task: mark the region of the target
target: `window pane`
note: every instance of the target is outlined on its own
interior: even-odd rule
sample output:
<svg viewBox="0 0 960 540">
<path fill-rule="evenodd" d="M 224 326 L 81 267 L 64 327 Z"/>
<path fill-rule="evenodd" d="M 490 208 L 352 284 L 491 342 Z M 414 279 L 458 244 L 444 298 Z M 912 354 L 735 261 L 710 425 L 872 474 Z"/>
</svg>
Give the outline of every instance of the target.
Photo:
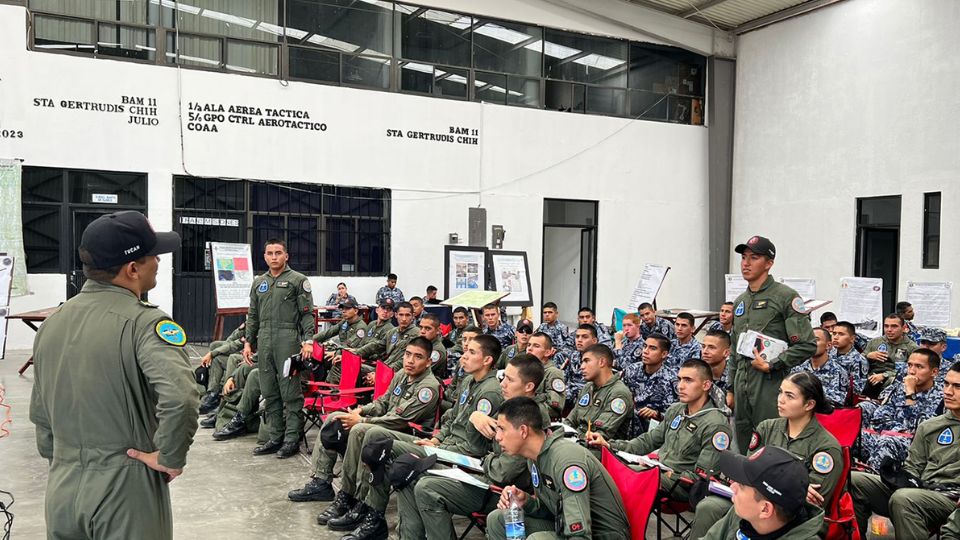
<svg viewBox="0 0 960 540">
<path fill-rule="evenodd" d="M 585 105 L 584 86 L 579 84 L 569 83 L 554 81 L 546 81 L 545 96 L 545 109 L 552 110 L 570 112 L 585 112 Z"/>
<path fill-rule="evenodd" d="M 169 63 L 177 63 L 185 65 L 219 68 L 222 62 L 221 39 L 179 34 L 179 50 L 177 49 L 176 34 L 167 32 L 167 48 L 166 55 Z M 179 51 L 179 61 L 177 60 Z"/>
<path fill-rule="evenodd" d="M 441 97 L 448 97 L 465 99 L 467 95 L 469 75 L 469 71 L 465 69 L 445 68 L 436 67 L 434 72 L 436 80 L 434 91 L 434 95 Z"/>
<path fill-rule="evenodd" d="M 146 175 L 138 174 L 104 172 L 100 171 L 69 171 L 68 178 L 71 202 L 79 204 L 92 204 L 94 195 L 116 195 L 118 205 L 137 206 L 146 206 Z"/>
<path fill-rule="evenodd" d="M 33 202 L 61 202 L 63 198 L 63 170 L 56 168 L 34 167 L 24 167 L 22 171 L 21 184 L 22 199 L 24 203 Z"/>
<path fill-rule="evenodd" d="M 359 231 L 359 249 L 358 272 L 378 274 L 386 273 L 386 249 L 387 235 L 384 231 L 385 220 L 360 220 L 358 225 Z"/>
<path fill-rule="evenodd" d="M 858 221 L 858 225 L 865 226 L 900 226 L 901 204 L 901 196 L 890 196 L 888 197 L 877 197 L 858 199 L 858 206 L 859 210 Z"/>
<path fill-rule="evenodd" d="M 83 18 L 126 22 L 142 24 L 149 24 L 153 22 L 147 18 L 148 7 L 148 0 L 29 0 L 28 5 L 32 10 L 73 16 Z"/>
<path fill-rule="evenodd" d="M 156 49 L 155 31 L 138 28 L 109 24 L 100 24 L 98 31 L 97 53 L 101 55 L 115 56 L 145 60 L 154 60 Z"/>
<path fill-rule="evenodd" d="M 279 46 L 227 40 L 227 46 L 226 69 L 247 73 L 256 73 L 272 75 L 278 75 L 279 51 Z"/>
<path fill-rule="evenodd" d="M 177 177 L 174 191 L 176 208 L 204 209 L 213 208 L 227 210 L 246 210 L 245 203 L 245 181 L 232 181 L 210 178 Z"/>
<path fill-rule="evenodd" d="M 28 273 L 52 272 L 60 273 L 60 260 L 59 253 L 61 240 L 60 213 L 60 205 L 52 206 L 36 206 L 24 204 L 22 209 L 23 239 Z M 25 176 L 28 169 L 24 169 Z"/>
<path fill-rule="evenodd" d="M 326 221 L 327 229 L 325 233 L 326 248 L 325 253 L 325 272 L 357 272 L 355 257 L 355 241 L 354 220 L 350 218 L 328 218 Z"/>
<path fill-rule="evenodd" d="M 344 52 L 391 56 L 393 47 L 392 4 L 386 1 L 368 0 L 361 2 L 354 0 L 287 0 L 287 35 L 291 38 L 291 42 L 308 44 Z"/>
<path fill-rule="evenodd" d="M 336 52 L 311 49 L 299 47 L 289 47 L 289 61 L 290 77 L 335 83 L 340 83 L 340 54 Z"/>
<path fill-rule="evenodd" d="M 587 87 L 587 112 L 591 113 L 615 116 L 624 116 L 626 113 L 626 90 L 597 87 Z"/>
<path fill-rule="evenodd" d="M 278 41 L 282 38 L 283 30 L 280 15 L 282 0 L 192 0 L 177 4 L 176 25 L 181 32 L 192 32 L 264 41 Z M 165 14 L 164 22 L 171 20 L 168 14 L 174 2 L 163 2 Z"/>
<path fill-rule="evenodd" d="M 507 97 L 508 104 L 532 107 L 540 107 L 540 80 L 514 77 L 508 77 L 508 87 L 509 91 Z"/>
<path fill-rule="evenodd" d="M 274 216 L 253 215 L 253 254 L 262 253 L 264 245 L 267 240 L 276 238 L 285 240 L 286 235 L 283 226 L 284 217 Z M 255 270 L 259 272 L 267 271 L 267 267 L 263 257 L 254 255 L 253 258 Z"/>
<path fill-rule="evenodd" d="M 630 107 L 630 116 L 634 118 L 648 120 L 667 121 L 668 102 L 667 95 L 643 91 L 629 91 Z"/>
<path fill-rule="evenodd" d="M 401 36 L 401 58 L 433 63 L 469 67 L 471 63 L 470 31 L 473 21 L 471 16 L 437 10 L 396 4 L 397 14 L 400 18 Z"/>
<path fill-rule="evenodd" d="M 62 50 L 88 53 L 92 54 L 96 50 L 93 42 L 94 32 L 94 23 L 85 21 L 37 15 L 33 17 L 35 37 L 35 49 Z"/>
<path fill-rule="evenodd" d="M 383 217 L 385 213 L 385 201 L 389 199 L 389 190 L 355 188 L 348 188 L 332 186 L 324 186 L 324 213 L 333 215 L 367 217 Z"/>
<path fill-rule="evenodd" d="M 706 60 L 700 55 L 672 47 L 647 44 L 632 44 L 630 50 L 629 87 L 659 93 L 674 93 L 700 97 L 704 96 L 704 80 Z"/>
<path fill-rule="evenodd" d="M 627 74 L 628 42 L 616 40 L 550 30 L 546 30 L 544 48 L 544 77 L 572 81 L 587 82 L 606 86 L 627 87 Z"/>
<path fill-rule="evenodd" d="M 414 62 L 401 62 L 401 90 L 406 91 L 422 93 L 432 93 L 434 80 L 433 73 L 433 66 Z"/>
<path fill-rule="evenodd" d="M 390 89 L 390 69 L 391 61 L 386 58 L 364 57 L 343 55 L 342 74 L 342 82 L 346 84 L 373 88 Z"/>
<path fill-rule="evenodd" d="M 507 89 L 506 76 L 499 74 L 488 73 L 477 71 L 475 74 L 475 88 L 474 101 L 479 101 L 502 104 L 506 104 Z"/>
<path fill-rule="evenodd" d="M 687 97 L 671 95 L 669 99 L 670 121 L 676 123 L 702 125 L 703 121 L 702 100 Z"/>
<path fill-rule="evenodd" d="M 924 202 L 923 247 L 922 251 L 924 268 L 939 268 L 941 205 L 941 192 L 924 194 Z"/>
<path fill-rule="evenodd" d="M 290 266 L 302 273 L 315 274 L 319 273 L 318 264 L 318 231 L 316 218 L 296 217 L 289 217 L 288 222 L 288 233 L 287 240 Z"/>
<path fill-rule="evenodd" d="M 539 27 L 507 22 L 487 20 L 479 20 L 473 32 L 473 44 L 474 66 L 479 69 L 523 75 L 540 77 L 542 68 L 542 31 Z"/>
</svg>

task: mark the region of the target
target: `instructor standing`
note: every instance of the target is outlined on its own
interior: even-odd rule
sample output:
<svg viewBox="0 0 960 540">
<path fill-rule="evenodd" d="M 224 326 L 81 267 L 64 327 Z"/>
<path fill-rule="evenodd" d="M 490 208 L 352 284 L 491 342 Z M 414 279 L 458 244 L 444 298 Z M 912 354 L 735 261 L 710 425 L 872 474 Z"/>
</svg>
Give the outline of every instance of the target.
<svg viewBox="0 0 960 540">
<path fill-rule="evenodd" d="M 753 236 L 744 244 L 736 245 L 735 252 L 741 255 L 741 274 L 748 284 L 747 290 L 734 300 L 734 319 L 731 337 L 734 350 L 731 356 L 730 369 L 733 386 L 727 395 L 728 405 L 734 408 L 736 436 L 739 451 L 745 455 L 752 432 L 762 420 L 778 417 L 777 398 L 781 382 L 793 367 L 813 356 L 816 351 L 816 342 L 803 301 L 795 290 L 775 280 L 769 273 L 777 253 L 772 242 L 765 237 Z M 776 358 L 769 360 L 754 348 L 752 357 L 741 354 L 736 351 L 740 336 L 751 330 L 784 341 L 789 347 Z"/>
<path fill-rule="evenodd" d="M 313 337 L 316 325 L 310 284 L 306 276 L 287 267 L 288 256 L 284 240 L 270 239 L 265 242 L 264 259 L 270 271 L 256 278 L 251 286 L 249 307 L 246 322 L 246 341 L 243 351 L 244 361 L 251 365 L 254 347 L 257 351 L 261 390 L 266 402 L 265 420 L 269 428 L 270 440 L 252 451 L 256 456 L 277 453 L 279 459 L 289 458 L 297 453 L 302 422 L 303 395 L 299 376 L 283 377 L 283 366 L 285 359 L 299 352 L 306 359 L 312 352 Z"/>
<path fill-rule="evenodd" d="M 173 252 L 180 246 L 180 236 L 171 232 L 156 233 L 140 212 L 127 211 L 100 216 L 83 231 L 79 253 L 87 280 L 79 294 L 68 301 L 40 327 L 34 346 L 35 378 L 30 409 L 30 419 L 36 426 L 38 452 L 50 462 L 45 508 L 47 532 L 50 538 L 121 538 L 172 539 L 172 515 L 167 483 L 181 474 L 197 427 L 199 394 L 185 349 L 185 331 L 154 305 L 141 301 L 140 296 L 155 287 L 160 254 Z"/>
</svg>

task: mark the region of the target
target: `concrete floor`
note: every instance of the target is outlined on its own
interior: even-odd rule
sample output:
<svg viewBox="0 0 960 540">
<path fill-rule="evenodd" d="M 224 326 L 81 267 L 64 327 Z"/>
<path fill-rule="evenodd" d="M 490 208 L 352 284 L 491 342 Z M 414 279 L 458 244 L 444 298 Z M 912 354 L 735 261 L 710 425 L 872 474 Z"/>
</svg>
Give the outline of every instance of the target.
<svg viewBox="0 0 960 540">
<path fill-rule="evenodd" d="M 314 518 L 329 503 L 292 503 L 285 497 L 288 490 L 302 486 L 309 476 L 308 456 L 302 455 L 283 461 L 271 456 L 256 457 L 250 453 L 255 444 L 255 434 L 224 443 L 212 440 L 211 430 L 200 429 L 190 450 L 186 470 L 171 486 L 175 538 L 230 538 L 236 540 L 259 540 L 265 538 L 292 538 L 339 539 L 342 534 L 317 525 Z M 5 403 L 11 407 L 12 423 L 7 425 L 11 435 L 0 440 L 0 490 L 11 491 L 17 499 L 11 510 L 15 516 L 11 537 L 15 539 L 40 539 L 45 537 L 43 505 L 48 465 L 36 452 L 34 427 L 27 416 L 33 379 L 32 367 L 22 376 L 17 376 L 17 369 L 29 356 L 29 351 L 7 351 L 6 359 L 0 360 L 0 382 L 6 389 Z M 392 537 L 396 537 L 397 507 L 393 498 L 387 512 Z M 645 537 L 656 538 L 655 520 L 651 519 Z M 466 525 L 466 520 L 457 520 L 457 530 L 462 531 Z M 468 538 L 476 539 L 484 537 L 475 529 Z M 5 412 L 0 408 L 0 422 Z"/>
</svg>

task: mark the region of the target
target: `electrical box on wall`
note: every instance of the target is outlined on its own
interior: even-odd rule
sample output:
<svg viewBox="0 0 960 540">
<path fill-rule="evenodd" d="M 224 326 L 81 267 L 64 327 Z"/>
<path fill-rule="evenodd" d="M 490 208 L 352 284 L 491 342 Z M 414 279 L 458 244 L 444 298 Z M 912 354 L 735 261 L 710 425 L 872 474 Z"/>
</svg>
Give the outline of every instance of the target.
<svg viewBox="0 0 960 540">
<path fill-rule="evenodd" d="M 492 233 L 492 243 L 491 247 L 494 249 L 502 249 L 505 235 L 505 230 L 502 225 L 493 225 L 491 233 Z"/>
<path fill-rule="evenodd" d="M 468 217 L 469 222 L 468 231 L 468 238 L 469 246 L 485 247 L 486 243 L 486 209 L 478 207 L 476 208 L 470 207 Z"/>
</svg>

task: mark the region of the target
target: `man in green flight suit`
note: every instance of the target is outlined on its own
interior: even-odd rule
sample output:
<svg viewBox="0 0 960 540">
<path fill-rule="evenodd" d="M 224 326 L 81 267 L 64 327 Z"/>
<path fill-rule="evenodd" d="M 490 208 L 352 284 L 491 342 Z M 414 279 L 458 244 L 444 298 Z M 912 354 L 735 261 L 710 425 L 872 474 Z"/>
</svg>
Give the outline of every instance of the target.
<svg viewBox="0 0 960 540">
<path fill-rule="evenodd" d="M 883 335 L 870 340 L 863 352 L 864 357 L 868 360 L 869 364 L 868 380 L 862 392 L 866 397 L 877 398 L 883 390 L 895 380 L 897 372 L 896 363 L 905 364 L 910 355 L 919 347 L 906 333 L 905 321 L 900 314 L 893 313 L 886 316 L 883 321 Z"/>
<path fill-rule="evenodd" d="M 364 342 L 367 334 L 367 325 L 360 316 L 358 307 L 354 300 L 347 300 L 339 303 L 338 307 L 342 314 L 342 320 L 317 333 L 312 337 L 314 341 L 325 345 L 324 360 L 333 364 L 327 375 L 326 382 L 336 384 L 340 382 L 341 366 L 341 355 L 338 349 L 343 348 L 348 349 L 358 347 Z M 326 343 L 334 337 L 338 338 L 338 343 Z"/>
<path fill-rule="evenodd" d="M 536 498 L 532 497 L 516 486 L 507 486 L 502 492 L 497 509 L 490 513 L 487 520 L 487 535 L 492 540 L 506 539 L 505 520 L 510 495 L 524 508 L 526 538 L 533 540 L 560 538 L 589 538 L 601 540 L 618 540 L 631 538 L 630 527 L 619 491 L 613 480 L 598 460 L 593 457 L 589 450 L 572 441 L 564 439 L 562 431 L 547 435 L 538 404 L 528 397 L 518 397 L 505 402 L 501 407 L 497 421 L 497 440 L 506 454 L 526 457 Z"/>
<path fill-rule="evenodd" d="M 559 369 L 554 360 L 556 351 L 554 343 L 548 334 L 541 332 L 535 332 L 529 339 L 526 352 L 539 358 L 544 366 L 544 378 L 537 390 L 537 399 L 546 403 L 549 408 L 552 420 L 562 419 L 566 398 L 566 386 L 564 372 Z"/>
<path fill-rule="evenodd" d="M 633 409 L 633 397 L 629 389 L 621 379 L 621 374 L 613 372 L 614 355 L 611 349 L 605 345 L 594 344 L 582 352 L 581 369 L 586 383 L 581 391 L 577 404 L 562 422 L 578 431 L 578 439 L 585 440 L 590 432 L 611 439 L 626 437 Z"/>
<path fill-rule="evenodd" d="M 432 313 L 426 313 L 421 316 L 419 331 L 419 335 L 432 342 L 433 348 L 431 355 L 431 360 L 433 364 L 431 369 L 438 380 L 442 380 L 446 378 L 447 374 L 447 352 L 445 347 L 442 342 L 443 337 L 440 328 L 440 320 L 438 316 Z"/>
<path fill-rule="evenodd" d="M 35 425 L 38 452 L 50 463 L 45 500 L 46 527 L 48 538 L 112 538 L 171 539 L 173 527 L 168 483 L 181 474 L 197 427 L 199 394 L 184 346 L 187 340 L 184 330 L 156 306 L 139 300 L 142 295 L 155 287 L 160 254 L 174 252 L 180 245 L 180 236 L 172 232 L 155 233 L 145 217 L 137 211 L 125 211 L 100 216 L 84 230 L 78 252 L 87 280 L 80 293 L 63 304 L 41 327 L 35 339 L 33 351 L 35 374 L 29 416 Z"/>
<path fill-rule="evenodd" d="M 385 338 L 385 345 L 381 360 L 389 367 L 396 371 L 400 369 L 407 344 L 414 338 L 419 336 L 419 328 L 413 324 L 413 307 L 407 302 L 402 302 L 396 305 L 396 317 L 398 326 L 388 331 Z M 369 358 L 370 352 L 379 348 L 376 343 L 368 342 L 354 351 L 363 358 Z"/>
<path fill-rule="evenodd" d="M 307 359 L 312 353 L 313 337 L 316 327 L 310 283 L 306 277 L 286 266 L 289 258 L 284 240 L 271 239 L 266 241 L 264 248 L 264 259 L 270 271 L 254 279 L 251 289 L 249 307 L 246 322 L 246 340 L 243 351 L 244 361 L 251 365 L 254 348 L 257 352 L 261 391 L 266 401 L 265 420 L 270 429 L 270 441 L 253 449 L 254 455 L 276 454 L 281 460 L 297 454 L 302 426 L 303 396 L 300 377 L 283 377 L 283 364 L 287 358 L 299 352 L 302 358 Z"/>
<path fill-rule="evenodd" d="M 813 356 L 816 351 L 816 341 L 803 300 L 792 288 L 776 281 L 769 273 L 776 255 L 775 247 L 769 239 L 754 235 L 746 243 L 736 246 L 735 251 L 741 255 L 741 274 L 748 284 L 748 289 L 734 300 L 734 320 L 731 338 L 734 349 L 729 362 L 732 387 L 727 394 L 728 406 L 733 406 L 737 445 L 741 455 L 746 453 L 747 443 L 756 427 L 763 420 L 778 417 L 777 398 L 781 382 L 794 366 Z M 785 342 L 788 348 L 776 358 L 769 359 L 754 346 L 752 357 L 736 353 L 739 336 L 751 330 Z"/>
<path fill-rule="evenodd" d="M 201 399 L 200 410 L 201 415 L 209 413 L 217 409 L 220 402 L 222 388 L 233 366 L 228 365 L 231 356 L 242 351 L 245 334 L 245 325 L 243 323 L 224 340 L 211 342 L 208 353 L 201 358 L 200 365 L 209 369 L 209 374 L 207 392 Z"/>
</svg>

